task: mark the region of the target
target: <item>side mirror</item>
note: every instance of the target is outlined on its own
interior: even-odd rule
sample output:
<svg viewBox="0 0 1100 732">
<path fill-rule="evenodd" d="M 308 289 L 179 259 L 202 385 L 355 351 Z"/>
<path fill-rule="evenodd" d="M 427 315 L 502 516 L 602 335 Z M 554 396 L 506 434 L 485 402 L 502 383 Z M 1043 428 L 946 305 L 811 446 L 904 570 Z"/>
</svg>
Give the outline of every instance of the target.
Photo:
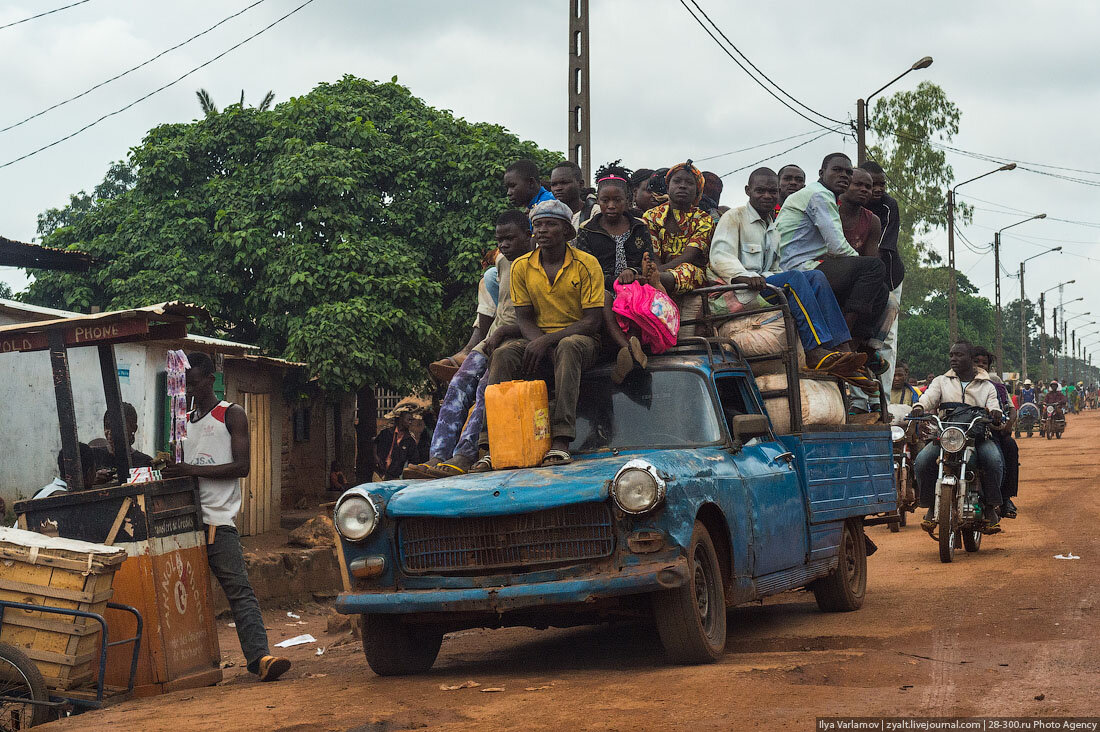
<svg viewBox="0 0 1100 732">
<path fill-rule="evenodd" d="M 767 435 L 770 431 L 768 419 L 765 415 L 755 414 L 735 415 L 730 426 L 733 438 L 736 443 L 743 443 L 752 438 Z"/>
</svg>

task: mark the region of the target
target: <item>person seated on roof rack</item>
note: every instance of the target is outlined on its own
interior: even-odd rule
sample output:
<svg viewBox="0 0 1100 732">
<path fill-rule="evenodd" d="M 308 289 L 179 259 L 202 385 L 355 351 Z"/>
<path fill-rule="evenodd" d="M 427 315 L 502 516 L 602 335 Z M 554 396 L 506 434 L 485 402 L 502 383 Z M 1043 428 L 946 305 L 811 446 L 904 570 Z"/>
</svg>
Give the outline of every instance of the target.
<svg viewBox="0 0 1100 732">
<path fill-rule="evenodd" d="M 852 352 L 851 337 L 844 316 L 824 274 L 816 270 L 779 272 L 779 237 L 773 214 L 779 195 L 779 177 L 771 169 L 763 167 L 752 171 L 745 189 L 749 202 L 724 214 L 719 222 L 711 242 L 708 278 L 720 284 L 745 284 L 749 289 L 720 294 L 714 298 L 713 311 L 737 312 L 776 302 L 775 293 L 759 295 L 767 283 L 784 291 L 805 352 L 807 364 L 815 370 L 847 376 L 854 375 L 867 359 L 864 354 Z"/>
<path fill-rule="evenodd" d="M 888 300 L 885 266 L 879 257 L 861 257 L 845 238 L 836 197 L 848 189 L 853 173 L 851 160 L 844 153 L 832 153 L 824 158 L 818 180 L 789 195 L 776 218 L 776 227 L 780 236 L 780 270 L 819 271 L 825 275 L 838 302 L 857 347 L 868 355 L 868 364 L 875 373 L 882 373 L 888 365 L 866 341 L 875 335 L 882 320 Z"/>
<path fill-rule="evenodd" d="M 705 181 L 701 172 L 689 160 L 671 167 L 665 175 L 668 200 L 645 212 L 642 217 L 649 227 L 662 284 L 669 295 L 681 296 L 705 285 L 705 268 L 715 222 L 709 214 L 698 207 L 703 194 Z"/>
</svg>

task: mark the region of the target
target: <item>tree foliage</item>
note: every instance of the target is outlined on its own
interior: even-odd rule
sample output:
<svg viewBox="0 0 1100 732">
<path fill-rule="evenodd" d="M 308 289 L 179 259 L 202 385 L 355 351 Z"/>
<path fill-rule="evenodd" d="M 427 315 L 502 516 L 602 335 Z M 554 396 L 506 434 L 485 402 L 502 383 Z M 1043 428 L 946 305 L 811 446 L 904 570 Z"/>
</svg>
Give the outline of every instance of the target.
<svg viewBox="0 0 1100 732">
<path fill-rule="evenodd" d="M 108 262 L 87 274 L 44 273 L 30 286 L 28 301 L 79 310 L 136 306 L 178 298 L 204 305 L 214 316 L 214 332 L 307 363 L 327 388 L 356 390 L 365 384 L 401 388 L 421 379 L 424 364 L 444 346 L 465 340 L 482 256 L 491 245 L 492 222 L 507 205 L 500 181 L 504 166 L 520 157 L 534 158 L 545 171 L 562 158 L 491 124 L 471 123 L 425 104 L 396 82 L 378 83 L 347 76 L 265 111 L 236 104 L 191 123 L 158 125 L 129 156 L 132 185 L 116 195 L 95 198 L 86 210 L 69 206 L 48 218 L 45 244 L 57 247 L 75 246 Z"/>
</svg>

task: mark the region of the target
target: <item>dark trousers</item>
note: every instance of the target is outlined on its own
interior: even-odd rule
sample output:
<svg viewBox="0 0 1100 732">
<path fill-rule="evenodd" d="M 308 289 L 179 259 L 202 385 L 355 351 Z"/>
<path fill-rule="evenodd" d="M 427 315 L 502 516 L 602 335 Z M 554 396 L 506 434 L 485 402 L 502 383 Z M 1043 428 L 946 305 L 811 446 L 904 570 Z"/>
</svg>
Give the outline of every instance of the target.
<svg viewBox="0 0 1100 732">
<path fill-rule="evenodd" d="M 826 257 L 816 269 L 825 275 L 843 313 L 857 316 L 850 332 L 855 340 L 863 341 L 875 335 L 882 320 L 889 296 L 885 266 L 882 260 L 876 257 L 851 256 L 847 257 Z"/>
<path fill-rule="evenodd" d="M 993 439 L 983 439 L 976 444 L 976 458 L 981 471 L 981 480 L 983 499 L 986 504 L 999 508 L 1002 502 L 1001 491 L 1005 462 L 999 447 Z M 937 458 L 940 451 L 939 444 L 931 442 L 920 451 L 914 461 L 914 471 L 919 491 L 919 505 L 924 508 L 932 507 L 935 497 L 935 489 L 938 472 Z"/>
<path fill-rule="evenodd" d="M 1019 449 L 1018 444 L 1011 434 L 994 432 L 994 437 L 1000 446 L 1004 460 L 1004 476 L 1002 486 L 1002 499 L 1015 498 L 1018 494 L 1019 470 Z"/>
<path fill-rule="evenodd" d="M 575 436 L 576 410 L 582 372 L 594 364 L 600 348 L 600 341 L 587 335 L 569 335 L 558 342 L 551 352 L 555 397 L 550 409 L 551 437 L 572 440 Z M 527 378 L 523 373 L 523 359 L 528 340 L 521 338 L 508 341 L 493 351 L 489 368 L 488 385 Z"/>
<path fill-rule="evenodd" d="M 217 526 L 213 543 L 207 545 L 208 562 L 211 572 L 215 576 L 226 595 L 232 612 L 240 645 L 246 659 L 248 672 L 257 673 L 260 659 L 269 653 L 266 631 L 258 602 L 248 578 L 238 531 L 234 526 Z"/>
</svg>

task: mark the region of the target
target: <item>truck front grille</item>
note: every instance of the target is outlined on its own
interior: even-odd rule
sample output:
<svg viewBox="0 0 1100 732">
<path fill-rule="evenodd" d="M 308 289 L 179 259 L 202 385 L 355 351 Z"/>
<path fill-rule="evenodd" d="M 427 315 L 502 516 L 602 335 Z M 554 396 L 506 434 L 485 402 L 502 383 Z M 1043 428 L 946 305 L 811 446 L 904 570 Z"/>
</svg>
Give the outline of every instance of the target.
<svg viewBox="0 0 1100 732">
<path fill-rule="evenodd" d="M 459 518 L 414 517 L 402 519 L 397 529 L 404 571 L 411 573 L 435 573 L 474 574 L 490 570 L 527 567 L 606 557 L 613 552 L 614 542 L 610 513 L 605 503 L 588 503 L 514 515 Z"/>
</svg>

